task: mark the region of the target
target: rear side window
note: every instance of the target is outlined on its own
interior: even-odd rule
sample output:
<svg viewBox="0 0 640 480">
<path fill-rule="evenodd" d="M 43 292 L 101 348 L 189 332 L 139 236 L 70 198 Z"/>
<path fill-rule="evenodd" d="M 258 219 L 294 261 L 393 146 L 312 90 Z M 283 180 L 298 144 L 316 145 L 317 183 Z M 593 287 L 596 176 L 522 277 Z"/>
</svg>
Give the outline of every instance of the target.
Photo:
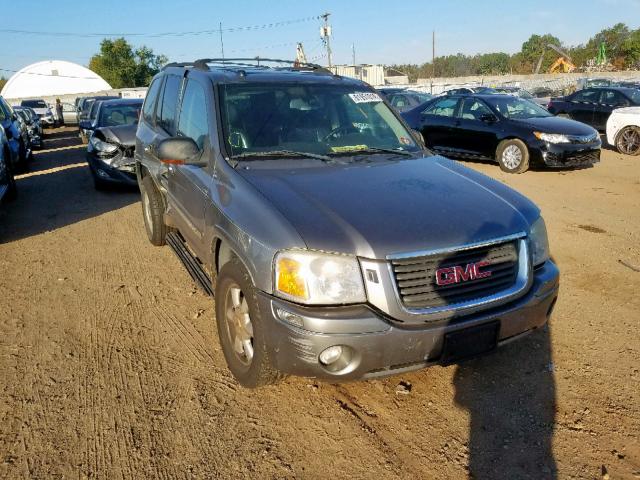
<svg viewBox="0 0 640 480">
<path fill-rule="evenodd" d="M 154 80 L 149 88 L 144 104 L 143 109 L 143 117 L 147 122 L 152 123 L 153 121 L 153 116 L 158 95 L 162 82 L 162 78 L 158 78 Z"/>
<path fill-rule="evenodd" d="M 616 91 L 612 90 L 608 90 L 604 91 L 603 90 L 601 103 L 608 105 L 619 106 L 624 105 L 628 103 L 625 97 L 620 93 Z"/>
<path fill-rule="evenodd" d="M 174 75 L 168 75 L 165 84 L 161 108 L 159 114 L 159 121 L 157 122 L 165 131 L 171 135 L 175 135 L 176 131 L 176 119 L 178 100 L 182 78 Z"/>
<path fill-rule="evenodd" d="M 205 141 L 208 135 L 208 121 L 205 92 L 202 86 L 196 81 L 189 80 L 184 91 L 178 126 L 178 136 L 188 137 L 194 140 L 200 149 L 203 149 Z"/>
<path fill-rule="evenodd" d="M 423 113 L 427 114 L 440 116 L 453 117 L 458 100 L 457 98 L 445 98 L 438 101 L 429 106 Z"/>
<path fill-rule="evenodd" d="M 584 90 L 575 94 L 571 100 L 581 102 L 590 102 L 597 103 L 599 99 L 600 91 L 596 90 Z"/>
</svg>

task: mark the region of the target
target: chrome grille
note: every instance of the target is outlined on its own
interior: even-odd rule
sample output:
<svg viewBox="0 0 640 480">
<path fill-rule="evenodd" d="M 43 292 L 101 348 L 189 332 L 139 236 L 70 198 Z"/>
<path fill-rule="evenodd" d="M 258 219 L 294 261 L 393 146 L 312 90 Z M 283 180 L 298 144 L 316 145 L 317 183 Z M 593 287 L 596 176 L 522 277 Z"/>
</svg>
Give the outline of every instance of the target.
<svg viewBox="0 0 640 480">
<path fill-rule="evenodd" d="M 447 306 L 482 299 L 508 289 L 515 284 L 519 268 L 517 243 L 512 241 L 502 243 L 482 246 L 470 249 L 409 258 L 395 259 L 391 261 L 394 276 L 399 296 L 404 306 L 409 309 L 421 309 Z M 490 262 L 482 271 L 491 272 L 489 277 L 472 279 L 446 285 L 437 285 L 436 274 L 437 269 L 460 266 L 463 270 L 469 263 Z"/>
</svg>

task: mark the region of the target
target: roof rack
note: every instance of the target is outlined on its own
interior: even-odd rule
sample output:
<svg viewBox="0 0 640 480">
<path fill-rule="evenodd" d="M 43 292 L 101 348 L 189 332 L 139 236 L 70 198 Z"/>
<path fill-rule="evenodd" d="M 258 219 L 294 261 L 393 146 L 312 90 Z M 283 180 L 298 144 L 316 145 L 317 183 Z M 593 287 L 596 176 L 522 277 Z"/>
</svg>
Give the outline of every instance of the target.
<svg viewBox="0 0 640 480">
<path fill-rule="evenodd" d="M 318 64 L 278 59 L 263 58 L 258 56 L 251 58 L 209 58 L 199 59 L 192 62 L 175 62 L 167 64 L 164 68 L 175 67 L 190 67 L 202 70 L 211 70 L 210 64 L 215 68 L 232 69 L 238 67 L 243 67 L 284 70 L 303 70 L 334 75 L 330 70 Z M 261 65 L 261 63 L 273 63 L 287 65 L 286 67 L 272 67 L 268 65 Z"/>
</svg>

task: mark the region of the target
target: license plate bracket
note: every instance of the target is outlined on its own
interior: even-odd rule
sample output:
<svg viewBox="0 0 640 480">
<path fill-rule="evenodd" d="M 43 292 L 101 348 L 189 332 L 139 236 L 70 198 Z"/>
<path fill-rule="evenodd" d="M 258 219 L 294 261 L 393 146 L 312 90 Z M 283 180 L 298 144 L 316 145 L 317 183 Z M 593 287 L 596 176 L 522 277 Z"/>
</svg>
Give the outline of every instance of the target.
<svg viewBox="0 0 640 480">
<path fill-rule="evenodd" d="M 455 363 L 492 352 L 497 348 L 499 329 L 500 331 L 500 321 L 496 320 L 491 322 L 449 333 L 445 335 L 443 348 L 440 360 L 441 363 L 446 365 Z"/>
</svg>

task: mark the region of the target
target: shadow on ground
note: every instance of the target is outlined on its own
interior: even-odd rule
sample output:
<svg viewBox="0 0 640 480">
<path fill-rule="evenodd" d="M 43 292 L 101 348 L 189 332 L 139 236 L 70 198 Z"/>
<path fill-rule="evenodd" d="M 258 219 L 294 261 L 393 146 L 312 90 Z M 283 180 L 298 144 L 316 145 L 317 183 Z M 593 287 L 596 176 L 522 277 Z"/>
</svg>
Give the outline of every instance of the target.
<svg viewBox="0 0 640 480">
<path fill-rule="evenodd" d="M 36 151 L 26 173 L 17 176 L 18 197 L 14 202 L 2 206 L 0 213 L 0 243 L 5 243 L 60 228 L 126 206 L 139 200 L 139 194 L 135 189 L 125 188 L 113 188 L 105 192 L 96 192 L 88 167 L 85 163 L 85 146 L 81 144 L 75 128 L 66 127 L 45 131 L 44 149 Z"/>
</svg>

